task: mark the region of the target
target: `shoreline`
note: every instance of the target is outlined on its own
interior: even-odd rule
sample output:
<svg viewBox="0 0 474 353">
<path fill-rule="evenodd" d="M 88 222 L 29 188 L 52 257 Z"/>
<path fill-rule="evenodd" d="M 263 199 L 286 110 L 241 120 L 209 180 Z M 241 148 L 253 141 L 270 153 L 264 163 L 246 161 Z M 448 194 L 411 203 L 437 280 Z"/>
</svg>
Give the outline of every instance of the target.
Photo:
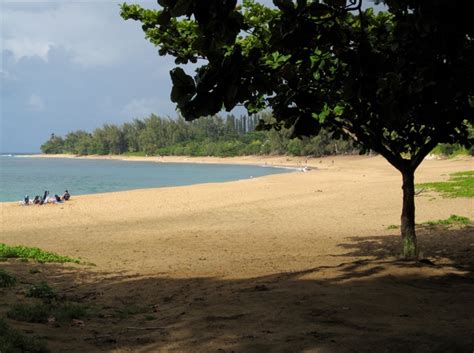
<svg viewBox="0 0 474 353">
<path fill-rule="evenodd" d="M 284 174 L 294 174 L 290 172 L 303 172 L 298 174 L 304 174 L 315 170 L 329 172 L 330 174 L 342 172 L 347 173 L 349 177 L 351 173 L 358 174 L 359 165 L 368 163 L 381 165 L 392 174 L 399 175 L 395 168 L 390 165 L 381 155 L 344 155 L 317 157 L 305 157 L 281 155 L 277 156 L 256 156 L 216 157 L 170 156 L 134 156 L 112 155 L 86 155 L 88 156 L 65 154 L 47 154 L 19 155 L 11 154 L 17 158 L 45 158 L 99 160 L 110 160 L 130 162 L 138 162 L 180 164 L 234 165 L 253 166 L 264 168 L 274 168 L 287 169 L 291 171 Z M 101 195 L 112 195 L 116 193 L 123 193 L 137 191 L 172 189 L 210 184 L 221 184 L 253 180 L 271 177 L 272 174 L 255 178 L 240 179 L 231 181 L 199 183 L 179 186 L 170 186 L 150 187 L 135 189 L 127 189 L 116 191 L 106 191 L 74 195 L 74 198 Z M 417 170 L 417 176 L 425 165 L 438 162 L 450 164 L 460 162 L 472 162 L 474 158 L 470 156 L 462 156 L 454 158 L 443 158 L 436 155 L 429 155 Z M 17 204 L 18 200 L 13 201 L 0 201 L 0 205 Z M 434 179 L 420 180 L 416 182 L 424 182 L 435 181 Z"/>
<path fill-rule="evenodd" d="M 253 165 L 263 167 L 288 168 L 300 169 L 306 167 L 311 168 L 324 169 L 329 168 L 334 160 L 339 160 L 359 158 L 376 157 L 374 156 L 344 155 L 317 157 L 306 157 L 281 155 L 273 156 L 259 156 L 253 155 L 247 156 L 225 157 L 219 157 L 209 156 L 205 157 L 183 156 L 135 156 L 113 155 L 82 155 L 60 154 L 36 154 L 32 155 L 19 155 L 23 158 L 57 158 L 80 159 L 107 160 L 113 160 L 137 162 L 172 163 L 210 164 Z"/>
<path fill-rule="evenodd" d="M 13 153 L 5 156 L 15 158 L 75 159 L 90 160 L 109 160 L 131 162 L 139 162 L 165 164 L 223 165 L 244 166 L 253 166 L 261 168 L 273 168 L 287 170 L 285 173 L 299 172 L 306 172 L 316 169 L 321 169 L 321 166 L 316 167 L 315 165 L 309 166 L 306 159 L 304 157 L 268 156 L 263 157 L 257 156 L 229 157 L 203 157 L 181 156 L 134 156 L 112 155 L 82 155 L 60 154 L 20 154 L 16 155 Z M 197 182 L 192 184 L 177 186 L 172 185 L 166 186 L 154 186 L 138 188 L 130 188 L 122 190 L 105 191 L 77 194 L 73 197 L 81 197 L 85 196 L 125 192 L 137 190 L 149 190 L 206 184 L 218 184 L 230 182 L 236 182 L 254 179 L 255 177 L 246 178 L 224 181 Z M 0 200 L 0 205 L 5 204 L 17 204 L 19 200 Z"/>
</svg>

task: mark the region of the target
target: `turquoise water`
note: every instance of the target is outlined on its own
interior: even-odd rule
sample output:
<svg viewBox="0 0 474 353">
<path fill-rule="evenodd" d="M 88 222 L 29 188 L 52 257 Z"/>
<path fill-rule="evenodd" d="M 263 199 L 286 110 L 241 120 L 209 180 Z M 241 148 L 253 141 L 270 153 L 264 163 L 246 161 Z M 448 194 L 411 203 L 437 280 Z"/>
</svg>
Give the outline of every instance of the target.
<svg viewBox="0 0 474 353">
<path fill-rule="evenodd" d="M 72 195 L 89 194 L 147 188 L 164 187 L 188 185 L 200 183 L 221 182 L 245 179 L 272 174 L 289 172 L 289 169 L 253 166 L 199 164 L 181 163 L 177 164 L 171 163 L 134 162 L 111 160 L 96 160 L 57 158 L 31 158 L 13 155 L 11 156 L 0 156 L 0 201 L 18 201 L 28 194 L 31 198 L 37 195 L 43 195 L 44 190 L 49 190 L 52 195 L 57 194 L 61 195 L 67 188 Z"/>
</svg>

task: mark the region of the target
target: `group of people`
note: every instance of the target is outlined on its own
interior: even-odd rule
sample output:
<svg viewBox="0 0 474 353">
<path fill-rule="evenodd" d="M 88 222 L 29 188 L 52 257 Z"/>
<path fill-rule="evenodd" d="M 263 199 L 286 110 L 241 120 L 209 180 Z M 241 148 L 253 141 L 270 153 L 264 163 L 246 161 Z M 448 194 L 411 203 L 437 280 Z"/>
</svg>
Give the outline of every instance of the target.
<svg viewBox="0 0 474 353">
<path fill-rule="evenodd" d="M 62 202 L 67 201 L 70 199 L 70 195 L 67 189 L 64 193 L 61 198 L 59 195 L 55 194 L 54 196 L 50 196 L 50 192 L 46 190 L 42 198 L 40 195 L 36 195 L 32 200 L 28 195 L 25 195 L 24 200 L 19 202 L 22 205 L 41 205 L 49 203 L 64 203 Z"/>
</svg>

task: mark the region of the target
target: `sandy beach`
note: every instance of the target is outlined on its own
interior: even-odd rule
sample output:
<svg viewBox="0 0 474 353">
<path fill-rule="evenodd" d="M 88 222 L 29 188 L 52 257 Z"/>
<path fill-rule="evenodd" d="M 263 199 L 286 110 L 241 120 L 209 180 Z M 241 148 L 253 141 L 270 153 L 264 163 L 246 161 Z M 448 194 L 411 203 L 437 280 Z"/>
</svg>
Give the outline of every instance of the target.
<svg viewBox="0 0 474 353">
<path fill-rule="evenodd" d="M 98 308 L 100 314 L 86 319 L 83 326 L 58 327 L 11 322 L 14 326 L 46 336 L 52 351 L 87 352 L 469 352 L 474 348 L 474 236 L 472 227 L 419 226 L 418 233 L 422 257 L 430 259 L 435 265 L 400 261 L 399 230 L 386 228 L 400 223 L 402 194 L 400 174 L 381 157 L 347 156 L 308 159 L 295 157 L 192 158 L 188 157 L 108 157 L 100 157 L 160 162 L 225 163 L 309 167 L 310 171 L 267 176 L 241 181 L 79 196 L 62 205 L 20 207 L 15 203 L 1 203 L 1 243 L 33 246 L 82 259 L 95 265 L 41 264 L 42 272 L 33 278 L 28 271 L 35 264 L 12 261 L 0 263 L 26 282 L 45 280 L 66 296 Z M 474 219 L 474 202 L 467 198 L 444 198 L 430 190 L 416 197 L 417 223 L 448 218 L 452 213 Z M 426 159 L 416 173 L 416 183 L 447 180 L 450 173 L 473 169 L 473 158 L 466 157 L 455 159 Z M 1 299 L 7 301 L 22 300 L 17 293 L 8 293 Z M 114 314 L 125 307 L 137 308 L 124 317 Z"/>
</svg>

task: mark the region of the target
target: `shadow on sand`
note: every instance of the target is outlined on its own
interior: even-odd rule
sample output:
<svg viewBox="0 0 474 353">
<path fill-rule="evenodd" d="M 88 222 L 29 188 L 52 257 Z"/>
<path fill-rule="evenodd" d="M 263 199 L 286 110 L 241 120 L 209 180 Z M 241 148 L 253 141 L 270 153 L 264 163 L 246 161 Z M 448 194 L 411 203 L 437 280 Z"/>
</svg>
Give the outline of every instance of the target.
<svg viewBox="0 0 474 353">
<path fill-rule="evenodd" d="M 102 273 L 78 266 L 26 263 L 15 261 L 0 263 L 1 267 L 16 274 L 21 283 L 14 289 L 2 289 L 0 314 L 4 314 L 12 301 L 24 302 L 24 289 L 30 284 L 44 279 L 63 296 L 63 300 L 79 302 L 91 308 L 91 315 L 84 319 L 84 326 L 21 323 L 13 320 L 7 321 L 15 328 L 47 338 L 51 351 L 66 352 L 124 351 L 141 352 L 398 352 L 472 352 L 474 348 L 474 241 L 473 228 L 453 229 L 439 227 L 419 228 L 419 241 L 424 253 L 435 264 L 399 261 L 395 258 L 400 246 L 398 236 L 353 237 L 340 246 L 348 250 L 344 257 L 353 260 L 333 266 L 323 266 L 292 273 L 281 273 L 249 279 L 194 278 L 142 277 L 119 274 Z M 33 276 L 29 272 L 33 266 L 43 271 Z"/>
</svg>

